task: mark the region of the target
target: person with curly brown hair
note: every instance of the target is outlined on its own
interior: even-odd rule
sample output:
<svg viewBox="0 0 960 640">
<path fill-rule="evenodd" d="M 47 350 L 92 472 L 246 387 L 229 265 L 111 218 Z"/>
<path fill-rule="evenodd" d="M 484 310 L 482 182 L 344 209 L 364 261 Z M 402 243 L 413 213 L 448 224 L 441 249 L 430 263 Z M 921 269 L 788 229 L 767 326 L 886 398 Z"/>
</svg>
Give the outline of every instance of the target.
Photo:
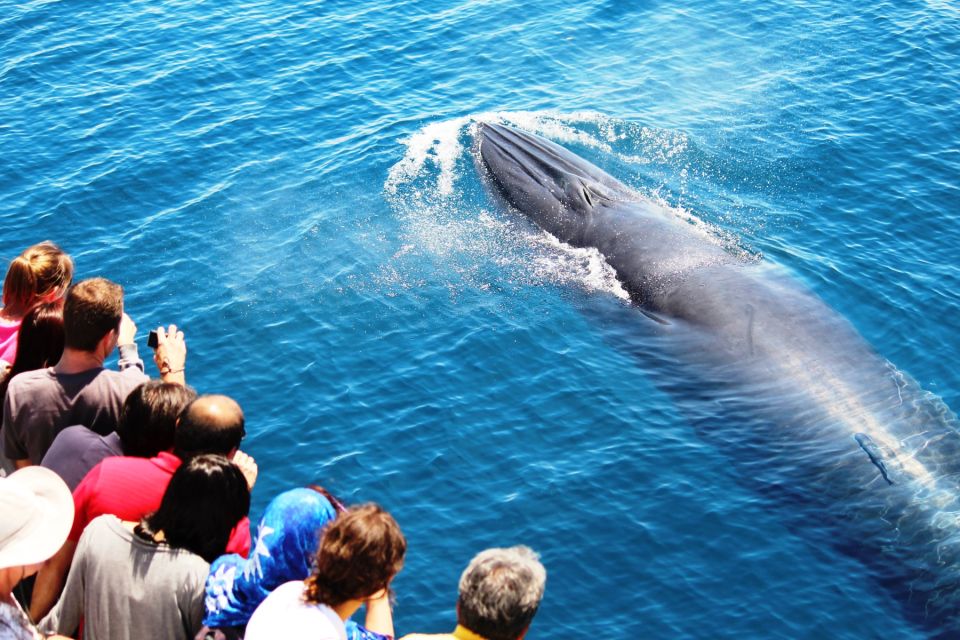
<svg viewBox="0 0 960 640">
<path fill-rule="evenodd" d="M 268 640 L 279 637 L 296 637 L 305 640 L 338 640 L 346 638 L 345 622 L 363 605 L 367 607 L 366 626 L 370 631 L 389 636 L 394 636 L 389 597 L 389 584 L 402 567 L 407 543 L 394 518 L 378 505 L 369 504 L 349 509 L 324 529 L 316 557 L 316 565 L 311 575 L 304 581 L 294 581 L 283 584 L 272 592 L 255 611 L 248 624 L 245 640 Z"/>
</svg>

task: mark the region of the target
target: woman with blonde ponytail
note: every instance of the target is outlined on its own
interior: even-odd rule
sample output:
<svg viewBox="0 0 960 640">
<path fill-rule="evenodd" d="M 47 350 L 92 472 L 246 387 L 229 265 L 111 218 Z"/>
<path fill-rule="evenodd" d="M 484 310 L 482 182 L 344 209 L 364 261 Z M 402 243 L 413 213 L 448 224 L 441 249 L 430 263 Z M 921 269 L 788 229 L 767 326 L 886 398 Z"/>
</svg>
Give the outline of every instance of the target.
<svg viewBox="0 0 960 640">
<path fill-rule="evenodd" d="M 11 262 L 4 279 L 2 297 L 3 307 L 0 311 L 0 378 L 15 359 L 16 354 L 18 330 L 24 316 L 37 304 L 58 300 L 64 296 L 73 276 L 73 260 L 53 242 L 45 241 L 28 248 Z"/>
</svg>

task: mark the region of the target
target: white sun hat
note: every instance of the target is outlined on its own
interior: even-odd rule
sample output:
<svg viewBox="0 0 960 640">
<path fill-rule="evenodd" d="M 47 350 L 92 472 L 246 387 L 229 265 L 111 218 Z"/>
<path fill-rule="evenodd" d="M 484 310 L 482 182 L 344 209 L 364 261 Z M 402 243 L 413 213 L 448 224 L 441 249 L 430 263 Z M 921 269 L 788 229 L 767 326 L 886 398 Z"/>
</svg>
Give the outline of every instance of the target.
<svg viewBox="0 0 960 640">
<path fill-rule="evenodd" d="M 54 471 L 38 466 L 28 466 L 0 479 L 0 569 L 21 566 L 27 566 L 45 561 L 60 549 L 72 526 L 74 515 L 74 504 L 70 490 L 64 482 Z"/>
</svg>

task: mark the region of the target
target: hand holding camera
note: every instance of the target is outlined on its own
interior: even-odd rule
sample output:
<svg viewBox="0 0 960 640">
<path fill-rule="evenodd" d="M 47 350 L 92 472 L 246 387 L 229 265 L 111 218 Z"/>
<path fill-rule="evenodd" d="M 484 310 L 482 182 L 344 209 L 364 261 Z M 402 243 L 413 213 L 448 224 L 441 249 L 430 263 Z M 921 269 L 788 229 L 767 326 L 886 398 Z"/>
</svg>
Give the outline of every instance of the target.
<svg viewBox="0 0 960 640">
<path fill-rule="evenodd" d="M 149 333 L 148 344 L 154 351 L 154 360 L 163 380 L 167 382 L 173 382 L 185 384 L 185 363 L 187 350 L 183 332 L 178 330 L 176 325 L 170 324 L 166 331 L 162 326 Z"/>
</svg>

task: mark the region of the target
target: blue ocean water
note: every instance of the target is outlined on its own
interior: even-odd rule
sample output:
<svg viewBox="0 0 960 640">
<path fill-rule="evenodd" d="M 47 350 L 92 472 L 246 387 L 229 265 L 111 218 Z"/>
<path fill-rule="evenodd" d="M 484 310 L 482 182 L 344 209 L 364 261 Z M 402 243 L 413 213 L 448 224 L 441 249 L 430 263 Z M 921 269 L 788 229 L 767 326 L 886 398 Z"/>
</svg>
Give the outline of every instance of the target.
<svg viewBox="0 0 960 640">
<path fill-rule="evenodd" d="M 960 11 L 953 2 L 558 1 L 393 2 L 389 0 L 282 2 L 260 0 L 70 3 L 36 0 L 0 5 L 0 255 L 5 261 L 36 240 L 53 239 L 75 256 L 80 277 L 104 275 L 125 285 L 128 310 L 142 329 L 171 321 L 183 326 L 189 344 L 188 379 L 199 391 L 227 393 L 242 403 L 248 418 L 247 449 L 261 464 L 253 517 L 282 489 L 319 481 L 350 502 L 377 500 L 395 514 L 409 539 L 408 563 L 395 582 L 398 632 L 451 629 L 459 573 L 474 553 L 487 546 L 526 543 L 539 550 L 549 573 L 546 598 L 528 637 L 924 638 L 857 561 L 793 528 L 743 481 L 726 451 L 700 439 L 645 362 L 619 347 L 618 328 L 633 311 L 598 256 L 559 245 L 490 197 L 474 168 L 471 129 L 479 119 L 506 121 L 559 141 L 722 238 L 734 250 L 782 265 L 853 323 L 877 352 L 955 409 L 960 407 L 960 267 L 960 189 Z"/>
</svg>

